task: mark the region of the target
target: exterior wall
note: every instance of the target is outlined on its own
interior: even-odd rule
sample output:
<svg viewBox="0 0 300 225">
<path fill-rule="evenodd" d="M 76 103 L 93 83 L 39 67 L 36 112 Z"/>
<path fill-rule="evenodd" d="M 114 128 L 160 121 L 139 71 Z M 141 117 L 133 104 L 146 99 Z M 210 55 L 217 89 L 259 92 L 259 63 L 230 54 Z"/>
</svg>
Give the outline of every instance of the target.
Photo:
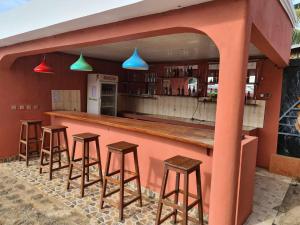
<svg viewBox="0 0 300 225">
<path fill-rule="evenodd" d="M 149 135 L 142 134 L 135 132 L 126 131 L 122 129 L 114 128 L 106 126 L 55 117 L 51 118 L 52 123 L 67 126 L 69 145 L 71 149 L 72 143 L 72 135 L 77 133 L 90 132 L 100 134 L 100 143 L 102 167 L 105 168 L 105 163 L 107 152 L 107 145 L 116 142 L 124 140 L 125 141 L 138 144 L 138 155 L 141 179 L 142 186 L 149 189 L 159 194 L 161 188 L 163 173 L 163 161 L 168 158 L 178 155 L 182 155 L 197 159 L 202 161 L 201 172 L 203 199 L 203 203 L 206 213 L 208 210 L 210 191 L 212 155 L 208 156 L 205 149 L 196 146 Z M 175 178 L 175 174 L 171 173 L 168 179 L 167 192 L 174 190 Z M 132 156 L 127 155 L 125 161 L 125 168 L 134 171 L 134 166 Z M 193 173 L 190 178 L 190 192 L 196 194 L 196 179 Z M 112 157 L 111 163 L 112 167 L 118 168 L 118 158 Z M 79 145 L 76 152 L 81 153 L 81 147 Z M 183 179 L 181 179 L 181 187 L 183 187 Z M 90 151 L 94 151 L 93 147 Z"/>
<path fill-rule="evenodd" d="M 264 127 L 258 130 L 258 136 L 259 138 L 258 143 L 258 148 L 257 165 L 265 168 L 269 168 L 271 157 L 271 155 L 277 153 L 277 148 L 278 130 L 280 110 L 281 97 L 281 93 L 283 73 L 282 69 L 277 68 L 271 61 L 267 60 L 263 63 L 262 74 L 263 79 L 257 90 L 258 94 L 263 93 L 268 93 L 271 95 L 269 100 L 268 98 L 266 101 L 265 115 L 264 122 Z"/>
<path fill-rule="evenodd" d="M 255 180 L 256 163 L 257 151 L 258 138 L 254 137 L 246 136 L 246 139 L 242 140 L 241 153 L 240 173 L 239 176 L 239 185 L 237 213 L 236 215 L 237 217 L 237 224 L 244 224 L 247 218 L 251 213 L 252 211 Z"/>
<path fill-rule="evenodd" d="M 252 41 L 261 51 L 265 53 L 267 57 L 271 59 L 274 63 L 281 67 L 284 67 L 288 64 L 290 55 L 290 49 L 292 37 L 292 30 L 293 28 L 288 16 L 282 7 L 280 1 L 276 0 L 269 0 L 265 1 L 259 0 L 249 0 L 249 12 L 250 20 L 253 24 L 252 29 Z"/>
<path fill-rule="evenodd" d="M 42 119 L 46 125 L 50 123 L 49 118 L 43 115 L 43 112 L 47 111 L 51 111 L 51 89 L 60 89 L 71 90 L 76 89 L 81 91 L 81 103 L 82 111 L 86 111 L 86 96 L 87 78 L 86 73 L 70 71 L 69 67 L 78 57 L 64 54 L 55 53 L 47 55 L 47 63 L 52 66 L 55 71 L 55 74 L 38 74 L 33 72 L 33 68 L 41 62 L 41 56 L 23 57 L 16 60 L 11 69 L 5 71 L 1 70 L 0 81 L 0 95 L 2 96 L 0 102 L 0 122 L 1 126 L 0 133 L 0 158 L 4 158 L 17 155 L 18 151 L 18 147 L 20 124 L 20 119 Z M 113 74 L 118 73 L 118 64 L 110 62 L 102 62 L 98 60 L 94 60 L 88 59 L 96 71 Z M 11 110 L 11 105 L 22 105 L 37 105 L 40 107 L 36 110 Z"/>
</svg>

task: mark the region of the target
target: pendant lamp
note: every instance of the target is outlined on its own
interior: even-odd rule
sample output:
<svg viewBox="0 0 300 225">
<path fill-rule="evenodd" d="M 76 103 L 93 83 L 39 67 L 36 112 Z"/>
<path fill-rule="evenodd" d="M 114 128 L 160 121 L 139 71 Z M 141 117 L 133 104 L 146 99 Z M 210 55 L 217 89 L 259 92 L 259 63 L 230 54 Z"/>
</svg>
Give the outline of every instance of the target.
<svg viewBox="0 0 300 225">
<path fill-rule="evenodd" d="M 137 48 L 136 47 L 133 53 L 130 58 L 123 62 L 122 67 L 122 68 L 126 69 L 135 70 L 147 70 L 149 69 L 149 65 L 139 56 Z"/>
<path fill-rule="evenodd" d="M 54 73 L 53 69 L 49 66 L 46 63 L 46 57 L 44 56 L 42 61 L 39 65 L 34 68 L 34 72 L 39 73 Z"/>
<path fill-rule="evenodd" d="M 92 66 L 87 63 L 82 54 L 81 52 L 79 59 L 74 63 L 70 66 L 70 69 L 76 71 L 93 71 L 93 70 Z"/>
</svg>

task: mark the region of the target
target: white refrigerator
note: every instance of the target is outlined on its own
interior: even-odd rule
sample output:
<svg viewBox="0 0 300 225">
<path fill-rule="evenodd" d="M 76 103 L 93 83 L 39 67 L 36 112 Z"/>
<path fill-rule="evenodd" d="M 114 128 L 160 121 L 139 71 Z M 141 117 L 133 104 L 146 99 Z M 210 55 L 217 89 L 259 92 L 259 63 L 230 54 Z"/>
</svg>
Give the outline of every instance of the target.
<svg viewBox="0 0 300 225">
<path fill-rule="evenodd" d="M 113 116 L 117 116 L 117 104 L 118 82 L 118 77 L 113 75 L 97 74 L 88 74 L 87 101 L 87 113 L 95 114 L 99 115 L 100 114 Z"/>
</svg>

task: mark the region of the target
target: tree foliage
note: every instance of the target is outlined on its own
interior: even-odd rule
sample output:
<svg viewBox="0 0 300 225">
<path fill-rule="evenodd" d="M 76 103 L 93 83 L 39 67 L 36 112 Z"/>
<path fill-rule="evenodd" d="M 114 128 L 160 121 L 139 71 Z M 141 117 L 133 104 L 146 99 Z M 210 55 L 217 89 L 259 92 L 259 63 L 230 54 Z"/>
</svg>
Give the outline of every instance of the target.
<svg viewBox="0 0 300 225">
<path fill-rule="evenodd" d="M 293 45 L 298 44 L 300 44 L 300 30 L 299 28 L 295 28 L 297 29 L 294 29 L 292 37 L 292 43 Z M 300 18 L 300 6 L 299 4 L 295 6 L 295 9 L 298 19 Z"/>
</svg>

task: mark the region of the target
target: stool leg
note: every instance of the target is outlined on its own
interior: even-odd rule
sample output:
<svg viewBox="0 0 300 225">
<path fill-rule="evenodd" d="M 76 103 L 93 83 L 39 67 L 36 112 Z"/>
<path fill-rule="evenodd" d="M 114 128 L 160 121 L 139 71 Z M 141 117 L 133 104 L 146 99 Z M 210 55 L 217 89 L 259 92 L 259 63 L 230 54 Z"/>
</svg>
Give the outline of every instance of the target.
<svg viewBox="0 0 300 225">
<path fill-rule="evenodd" d="M 139 203 L 140 207 L 142 207 L 142 199 L 141 188 L 140 177 L 139 168 L 138 159 L 137 152 L 135 149 L 134 154 L 134 159 L 135 167 L 135 171 L 137 175 L 136 181 L 137 183 L 137 187 L 138 195 L 140 196 Z"/>
<path fill-rule="evenodd" d="M 60 148 L 61 144 L 60 137 L 60 132 L 57 132 L 57 141 L 58 151 L 59 151 L 61 150 L 61 146 Z M 61 154 L 63 153 L 59 152 L 58 155 L 59 159 L 59 167 L 63 166 L 61 164 Z"/>
<path fill-rule="evenodd" d="M 82 156 L 82 167 L 81 182 L 81 197 L 84 197 L 84 193 L 85 177 L 85 158 L 86 152 L 85 154 L 86 148 L 86 142 L 83 143 Z"/>
<path fill-rule="evenodd" d="M 69 150 L 68 139 L 67 134 L 65 129 L 63 133 L 64 134 L 64 138 L 66 149 L 66 151 L 67 149 L 66 154 L 68 165 L 70 165 L 70 159 Z"/>
<path fill-rule="evenodd" d="M 98 168 L 99 176 L 101 180 L 102 183 L 103 181 L 102 169 L 101 160 L 100 153 L 99 140 L 97 139 L 95 140 L 96 144 L 96 152 L 98 164 Z"/>
<path fill-rule="evenodd" d="M 42 167 L 44 159 L 44 153 L 42 149 L 44 149 L 45 141 L 45 133 L 46 132 L 42 131 L 42 139 L 41 146 L 40 161 L 40 167 L 39 172 L 41 175 L 42 171 Z"/>
<path fill-rule="evenodd" d="M 120 193 L 119 210 L 119 217 L 120 223 L 123 219 L 124 203 L 124 159 L 125 155 L 124 154 L 120 154 L 120 162 L 121 160 L 120 167 L 120 191 L 119 195 Z"/>
<path fill-rule="evenodd" d="M 89 142 L 87 142 L 86 145 L 86 158 L 85 161 L 86 159 L 86 164 L 89 165 Z M 90 169 L 89 171 L 89 166 L 87 166 L 86 171 L 86 181 L 89 182 L 89 173 Z"/>
<path fill-rule="evenodd" d="M 189 182 L 189 175 L 186 171 L 186 173 L 184 173 L 184 186 L 183 203 L 183 223 L 181 224 L 186 225 L 188 224 L 188 196 L 189 190 L 188 186 Z"/>
<path fill-rule="evenodd" d="M 35 143 L 36 147 L 36 152 L 39 152 L 39 145 L 38 138 L 39 140 L 38 135 L 38 124 L 35 124 L 34 127 L 34 137 L 36 141 Z"/>
<path fill-rule="evenodd" d="M 73 164 L 75 157 L 76 142 L 74 139 L 73 144 L 71 156 L 72 158 L 71 157 L 71 162 L 69 166 L 69 172 L 67 186 L 67 191 L 70 187 L 70 181 L 72 176 L 73 168 Z"/>
<path fill-rule="evenodd" d="M 175 191 L 175 195 L 174 204 L 178 205 L 179 188 L 180 180 L 180 173 L 176 172 L 176 176 Z M 177 209 L 175 209 L 173 210 L 174 214 L 174 224 L 178 223 L 177 222 Z"/>
<path fill-rule="evenodd" d="M 164 173 L 163 180 L 161 188 L 159 200 L 158 204 L 158 208 L 157 213 L 155 225 L 157 225 L 161 224 L 160 221 L 162 210 L 163 202 L 162 204 L 162 199 L 164 198 L 167 182 L 169 171 L 166 167 L 165 165 L 164 169 Z"/>
<path fill-rule="evenodd" d="M 26 142 L 25 147 L 26 161 L 26 165 L 28 168 L 29 163 L 28 159 L 29 149 L 29 125 L 27 125 L 26 128 Z"/>
<path fill-rule="evenodd" d="M 203 216 L 203 205 L 202 198 L 201 185 L 201 181 L 200 170 L 198 167 L 196 170 L 196 174 L 197 190 L 198 206 L 198 214 L 199 222 L 202 224 L 200 225 L 204 225 Z"/>
<path fill-rule="evenodd" d="M 19 161 L 21 161 L 22 157 L 20 156 L 22 153 L 23 155 L 22 150 L 23 145 L 21 141 L 23 138 L 24 126 L 25 125 L 21 124 L 20 135 L 19 149 Z"/>
<path fill-rule="evenodd" d="M 108 150 L 106 163 L 105 170 L 104 179 L 103 184 L 102 193 L 100 197 L 100 209 L 103 209 L 104 199 L 106 196 L 107 181 L 106 176 L 108 176 L 109 172 L 110 163 L 111 159 L 111 152 L 109 151 Z"/>
<path fill-rule="evenodd" d="M 50 136 L 50 149 L 49 147 L 50 155 L 49 170 L 49 180 L 52 180 L 52 176 L 53 170 L 52 172 L 53 168 L 53 143 L 54 135 L 51 131 Z"/>
</svg>

